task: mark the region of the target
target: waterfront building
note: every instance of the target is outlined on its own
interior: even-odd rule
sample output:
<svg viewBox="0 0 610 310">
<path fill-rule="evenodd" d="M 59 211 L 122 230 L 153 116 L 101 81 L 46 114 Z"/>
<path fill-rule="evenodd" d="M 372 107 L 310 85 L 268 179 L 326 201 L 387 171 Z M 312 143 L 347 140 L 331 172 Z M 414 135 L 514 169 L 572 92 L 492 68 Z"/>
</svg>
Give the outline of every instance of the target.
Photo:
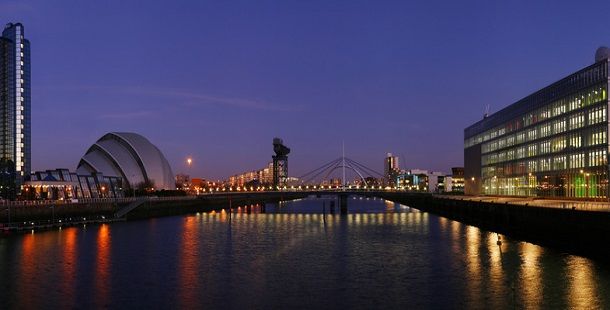
<svg viewBox="0 0 610 310">
<path fill-rule="evenodd" d="M 184 189 L 190 187 L 191 182 L 190 181 L 190 176 L 185 174 L 178 174 L 175 176 L 176 182 L 176 188 L 180 189 Z"/>
<path fill-rule="evenodd" d="M 23 181 L 28 179 L 31 171 L 31 114 L 30 69 L 30 42 L 25 37 L 23 24 L 19 23 L 8 23 L 4 29 L 0 38 L 0 159 L 8 160 L 14 164 L 15 176 L 14 188 L 17 189 L 22 185 Z"/>
<path fill-rule="evenodd" d="M 450 186 L 448 187 L 446 191 L 456 193 L 464 193 L 464 168 L 462 167 L 455 167 L 451 168 L 452 172 L 452 174 L 450 178 Z"/>
<path fill-rule="evenodd" d="M 420 171 L 410 171 L 403 173 L 397 175 L 393 183 L 399 188 L 411 191 L 419 191 L 428 192 L 428 176 L 426 171 L 418 170 Z"/>
<path fill-rule="evenodd" d="M 483 194 L 496 195 L 567 197 L 574 198 L 593 198 L 608 197 L 608 85 L 609 81 L 608 68 L 610 53 L 609 48 L 599 48 L 596 54 L 595 63 L 572 74 L 467 127 L 464 131 L 464 157 L 465 193 L 473 195 Z"/>
<path fill-rule="evenodd" d="M 388 185 L 393 186 L 391 185 L 396 185 L 395 180 L 396 177 L 400 174 L 399 161 L 398 156 L 393 156 L 393 154 L 388 152 L 384 160 L 384 175 L 390 183 Z"/>
<path fill-rule="evenodd" d="M 411 169 L 409 170 L 401 171 L 395 178 L 393 183 L 398 187 L 404 189 L 409 190 L 424 191 L 433 193 L 434 192 L 438 192 L 445 189 L 446 176 L 444 173 L 420 169 Z"/>
<path fill-rule="evenodd" d="M 71 172 L 67 169 L 54 169 L 56 170 L 37 171 L 32 173 L 29 180 L 24 183 L 23 197 L 30 199 L 38 199 L 61 200 L 87 198 L 118 198 L 123 197 L 123 191 L 122 178 L 111 176 L 105 176 L 101 173 L 95 173 L 91 175 L 80 175 L 75 172 Z"/>
<path fill-rule="evenodd" d="M 444 176 L 438 176 L 437 179 L 437 188 L 436 192 L 441 193 L 451 192 L 452 190 L 452 176 L 448 175 Z"/>
<path fill-rule="evenodd" d="M 176 182 L 169 163 L 161 151 L 146 138 L 136 133 L 120 132 L 112 132 L 104 135 L 88 149 L 78 164 L 77 171 L 78 175 L 91 175 L 102 174 L 106 176 L 119 177 L 125 180 L 124 187 L 163 190 L 172 190 L 176 188 Z"/>
<path fill-rule="evenodd" d="M 258 170 L 250 171 L 235 175 L 230 177 L 228 182 L 230 186 L 236 186 L 242 187 L 247 184 L 255 183 L 259 185 L 266 186 L 271 186 L 273 183 L 273 162 L 269 162 L 266 167 Z"/>
</svg>

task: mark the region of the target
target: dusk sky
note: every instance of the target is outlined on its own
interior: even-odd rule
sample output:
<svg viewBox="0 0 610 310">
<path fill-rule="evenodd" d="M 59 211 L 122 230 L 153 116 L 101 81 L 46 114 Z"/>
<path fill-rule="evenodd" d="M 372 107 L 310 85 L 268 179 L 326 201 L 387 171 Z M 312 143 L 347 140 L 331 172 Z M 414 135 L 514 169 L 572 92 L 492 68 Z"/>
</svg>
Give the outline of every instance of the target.
<svg viewBox="0 0 610 310">
<path fill-rule="evenodd" d="M 463 165 L 463 128 L 482 118 L 486 104 L 494 112 L 566 75 L 593 63 L 596 47 L 610 44 L 609 1 L 205 1 L 5 1 L 0 2 L 0 23 L 22 22 L 31 45 L 32 79 L 32 170 L 67 168 L 74 170 L 84 151 L 107 131 L 132 131 L 144 135 L 166 155 L 175 172 L 213 179 L 226 179 L 230 174 L 261 168 L 271 160 L 273 136 L 281 137 L 292 150 L 289 159 L 289 175 L 299 176 L 341 155 L 341 141 L 345 141 L 346 155 L 380 172 L 386 151 L 400 156 L 401 168 L 418 168 L 450 172 L 450 167 Z M 188 170 L 184 160 L 191 155 L 195 164 Z"/>
</svg>

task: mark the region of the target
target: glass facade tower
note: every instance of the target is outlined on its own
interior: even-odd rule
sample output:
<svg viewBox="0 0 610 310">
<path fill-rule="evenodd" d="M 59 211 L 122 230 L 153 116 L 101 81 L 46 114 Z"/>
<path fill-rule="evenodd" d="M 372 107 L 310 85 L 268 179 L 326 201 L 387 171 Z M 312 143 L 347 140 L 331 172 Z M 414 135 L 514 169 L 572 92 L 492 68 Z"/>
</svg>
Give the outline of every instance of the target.
<svg viewBox="0 0 610 310">
<path fill-rule="evenodd" d="M 608 68 L 609 62 L 607 58 L 596 59 L 596 63 L 564 78 L 501 110 L 466 128 L 464 134 L 465 193 L 474 195 L 541 196 L 579 198 L 599 198 L 608 197 L 608 153 L 609 149 L 608 136 L 609 125 L 608 120 Z"/>
<path fill-rule="evenodd" d="M 30 43 L 24 36 L 24 26 L 19 23 L 8 23 L 4 29 L 0 38 L 0 157 L 12 161 L 15 166 L 17 187 L 30 176 L 31 169 L 31 109 L 30 74 Z"/>
</svg>

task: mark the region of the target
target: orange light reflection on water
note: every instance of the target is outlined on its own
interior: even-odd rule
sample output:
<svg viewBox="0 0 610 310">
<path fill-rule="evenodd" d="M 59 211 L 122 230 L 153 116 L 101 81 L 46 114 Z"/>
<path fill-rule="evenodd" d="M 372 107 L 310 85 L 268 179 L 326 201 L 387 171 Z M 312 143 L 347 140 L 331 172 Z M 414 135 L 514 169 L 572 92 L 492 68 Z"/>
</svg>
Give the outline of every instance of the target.
<svg viewBox="0 0 610 310">
<path fill-rule="evenodd" d="M 489 288 L 488 292 L 496 293 L 505 292 L 507 289 L 503 267 L 502 257 L 503 245 L 498 245 L 498 235 L 494 233 L 487 233 L 487 250 L 489 254 Z M 490 306 L 494 309 L 498 309 L 504 306 L 503 304 L 499 304 L 496 300 L 492 300 L 492 304 Z"/>
<path fill-rule="evenodd" d="M 76 277 L 77 249 L 77 238 L 78 228 L 73 227 L 62 230 L 62 241 L 62 261 L 61 268 L 63 268 L 61 285 L 63 294 L 66 298 L 62 300 L 64 308 L 74 308 L 75 306 L 74 294 Z"/>
<path fill-rule="evenodd" d="M 20 294 L 18 298 L 20 306 L 25 309 L 34 308 L 32 302 L 33 300 L 31 295 L 35 292 L 30 292 L 28 289 L 32 287 L 32 281 L 35 281 L 36 277 L 36 263 L 35 238 L 35 234 L 28 234 L 23 237 L 22 242 L 21 259 L 20 257 L 19 263 L 20 273 L 19 271 L 20 278 L 16 284 L 24 287 L 19 290 Z"/>
<path fill-rule="evenodd" d="M 466 284 L 468 292 L 470 296 L 469 301 L 474 302 L 474 305 L 468 305 L 472 307 L 480 303 L 479 297 L 483 296 L 482 288 L 481 270 L 480 241 L 480 236 L 481 232 L 478 228 L 471 226 L 467 226 L 465 235 L 466 257 L 467 271 L 468 271 Z"/>
<path fill-rule="evenodd" d="M 568 301 L 568 305 L 573 309 L 592 309 L 601 308 L 603 307 L 599 304 L 600 300 L 599 292 L 595 278 L 592 263 L 589 259 L 576 256 L 571 256 L 567 258 L 567 275 L 569 280 Z"/>
<path fill-rule="evenodd" d="M 103 305 L 109 297 L 110 289 L 110 266 L 111 240 L 110 229 L 107 224 L 102 224 L 97 231 L 97 239 L 96 246 L 97 250 L 96 261 L 95 286 L 95 294 L 96 304 Z"/>
<path fill-rule="evenodd" d="M 541 307 L 542 302 L 543 293 L 542 280 L 542 274 L 539 263 L 543 250 L 540 246 L 525 242 L 520 242 L 521 264 L 521 270 L 518 281 L 517 297 L 521 299 L 520 305 L 529 308 Z"/>
<path fill-rule="evenodd" d="M 184 303 L 184 307 L 193 306 L 191 305 L 197 304 L 195 300 L 197 295 L 198 273 L 197 275 L 199 257 L 198 256 L 199 239 L 198 238 L 198 222 L 196 217 L 189 216 L 184 219 L 181 237 L 181 244 L 179 248 L 179 259 L 178 263 L 179 275 L 179 300 Z M 224 210 L 220 214 L 224 222 L 223 216 L 227 216 Z"/>
</svg>

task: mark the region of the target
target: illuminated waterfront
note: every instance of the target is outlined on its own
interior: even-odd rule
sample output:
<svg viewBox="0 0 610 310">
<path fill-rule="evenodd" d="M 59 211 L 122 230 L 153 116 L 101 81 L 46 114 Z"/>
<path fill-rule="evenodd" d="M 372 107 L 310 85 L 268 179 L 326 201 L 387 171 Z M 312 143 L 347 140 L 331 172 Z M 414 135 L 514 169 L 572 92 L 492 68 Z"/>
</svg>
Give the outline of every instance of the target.
<svg viewBox="0 0 610 310">
<path fill-rule="evenodd" d="M 328 213 L 331 200 L 306 199 L 285 203 L 281 207 L 267 206 L 265 215 L 260 213 L 261 207 L 241 208 L 230 218 L 226 212 L 203 213 L 186 216 L 170 217 L 5 237 L 0 239 L 0 298 L 12 307 L 34 308 L 58 306 L 62 308 L 123 307 L 290 308 L 422 308 L 514 308 L 606 308 L 610 306 L 610 265 L 588 259 L 564 254 L 528 243 L 506 240 L 498 247 L 496 234 L 382 200 L 349 199 L 351 215 L 321 215 L 323 200 Z"/>
</svg>

